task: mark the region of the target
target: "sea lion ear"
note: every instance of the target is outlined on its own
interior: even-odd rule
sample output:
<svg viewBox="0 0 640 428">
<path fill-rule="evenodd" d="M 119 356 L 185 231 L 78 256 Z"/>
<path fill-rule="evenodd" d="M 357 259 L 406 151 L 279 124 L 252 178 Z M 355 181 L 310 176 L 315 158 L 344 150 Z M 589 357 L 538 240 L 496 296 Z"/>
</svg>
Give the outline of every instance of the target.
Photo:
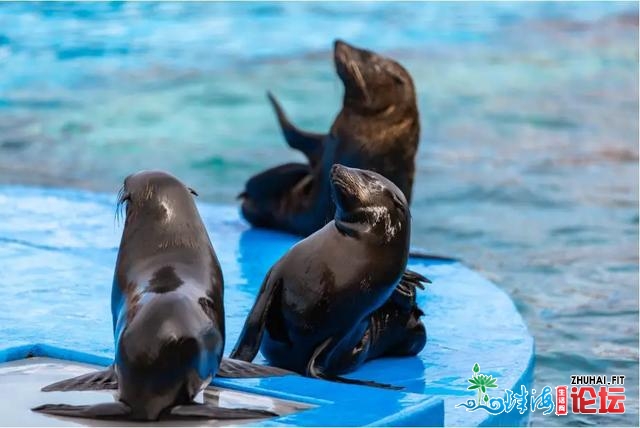
<svg viewBox="0 0 640 428">
<path fill-rule="evenodd" d="M 195 196 L 199 196 L 197 192 L 193 189 L 189 187 L 188 188 L 189 192 L 193 195 Z"/>
</svg>

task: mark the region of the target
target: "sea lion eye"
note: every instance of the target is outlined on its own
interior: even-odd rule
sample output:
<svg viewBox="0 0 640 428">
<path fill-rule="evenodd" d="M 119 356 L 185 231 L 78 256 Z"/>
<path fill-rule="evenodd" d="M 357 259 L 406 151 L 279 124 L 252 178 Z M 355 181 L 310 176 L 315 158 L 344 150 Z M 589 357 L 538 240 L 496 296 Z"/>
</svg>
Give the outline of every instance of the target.
<svg viewBox="0 0 640 428">
<path fill-rule="evenodd" d="M 387 68 L 387 70 L 386 70 L 391 76 L 396 83 L 399 84 L 403 85 L 405 83 L 405 79 L 396 71 L 392 69 Z"/>
<path fill-rule="evenodd" d="M 117 198 L 117 202 L 120 206 L 126 202 L 130 202 L 131 200 L 131 194 L 127 189 L 126 185 L 126 181 L 125 179 L 125 183 L 121 188 L 118 193 Z"/>
<path fill-rule="evenodd" d="M 392 200 L 395 206 L 402 211 L 405 211 L 405 205 L 395 193 L 392 193 Z"/>
<path fill-rule="evenodd" d="M 188 188 L 189 192 L 193 195 L 195 196 L 199 196 L 197 192 L 193 189 L 189 187 Z"/>
</svg>

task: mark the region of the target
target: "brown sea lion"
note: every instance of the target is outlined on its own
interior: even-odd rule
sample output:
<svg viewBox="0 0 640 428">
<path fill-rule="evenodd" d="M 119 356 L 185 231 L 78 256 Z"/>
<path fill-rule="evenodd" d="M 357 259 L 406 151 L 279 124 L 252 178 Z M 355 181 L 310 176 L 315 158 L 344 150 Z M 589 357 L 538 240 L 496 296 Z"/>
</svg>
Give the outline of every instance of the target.
<svg viewBox="0 0 640 428">
<path fill-rule="evenodd" d="M 288 119 L 273 95 L 268 96 L 275 110 L 285 139 L 292 148 L 299 150 L 307 157 L 308 164 L 292 163 L 269 169 L 251 178 L 241 194 L 243 216 L 254 226 L 281 230 L 300 235 L 307 236 L 319 229 L 333 218 L 335 207 L 330 196 L 329 173 L 334 162 L 356 168 L 371 170 L 380 173 L 396 185 L 410 203 L 415 169 L 415 157 L 419 141 L 419 121 L 414 84 L 408 72 L 398 62 L 367 50 L 357 48 L 337 39 L 334 48 L 334 59 L 337 73 L 344 85 L 343 105 L 328 134 L 311 133 L 296 128 Z"/>
</svg>

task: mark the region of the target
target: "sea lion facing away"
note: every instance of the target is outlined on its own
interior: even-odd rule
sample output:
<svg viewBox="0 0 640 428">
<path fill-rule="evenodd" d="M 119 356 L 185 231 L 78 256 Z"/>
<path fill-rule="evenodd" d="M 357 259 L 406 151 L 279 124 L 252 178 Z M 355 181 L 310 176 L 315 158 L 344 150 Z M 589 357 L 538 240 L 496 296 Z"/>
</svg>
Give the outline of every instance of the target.
<svg viewBox="0 0 640 428">
<path fill-rule="evenodd" d="M 223 302 L 223 278 L 219 263 L 191 194 L 196 193 L 174 177 L 164 172 L 146 171 L 126 177 L 118 204 L 126 204 L 126 218 L 114 275 L 111 305 L 116 355 L 113 366 L 101 371 L 62 381 L 45 387 L 43 391 L 118 389 L 119 401 L 88 406 L 57 405 L 47 404 L 32 410 L 55 415 L 75 417 L 144 420 L 156 420 L 160 417 L 233 419 L 274 416 L 269 412 L 245 409 L 230 409 L 195 403 L 193 399 L 225 365 L 222 357 L 225 341 L 225 320 Z M 229 370 L 252 369 L 255 375 L 279 374 L 274 368 L 234 363 Z"/>
<path fill-rule="evenodd" d="M 399 188 L 378 173 L 335 165 L 331 171 L 331 189 L 336 208 L 335 219 L 318 231 L 292 247 L 271 269 L 265 279 L 232 353 L 231 357 L 251 362 L 260 348 L 271 364 L 310 376 L 346 382 L 381 386 L 372 382 L 347 379 L 336 376 L 355 369 L 367 360 L 385 355 L 416 355 L 426 343 L 426 330 L 419 318 L 422 314 L 415 302 L 415 287 L 421 287 L 426 278 L 405 270 L 408 258 L 410 230 L 410 214 L 406 199 Z"/>
<path fill-rule="evenodd" d="M 329 172 L 334 163 L 380 173 L 396 185 L 410 203 L 415 169 L 415 157 L 419 141 L 419 119 L 414 84 L 408 72 L 397 62 L 367 50 L 359 49 L 337 40 L 334 47 L 334 60 L 337 73 L 345 87 L 342 109 L 337 116 L 328 134 L 316 134 L 297 129 L 288 119 L 273 95 L 269 94 L 269 98 L 276 112 L 284 137 L 289 145 L 305 154 L 309 164 L 292 163 L 270 169 L 251 178 L 241 194 L 243 216 L 255 226 L 282 230 L 305 236 L 309 235 L 322 227 L 333 218 L 335 207 L 330 197 Z"/>
</svg>

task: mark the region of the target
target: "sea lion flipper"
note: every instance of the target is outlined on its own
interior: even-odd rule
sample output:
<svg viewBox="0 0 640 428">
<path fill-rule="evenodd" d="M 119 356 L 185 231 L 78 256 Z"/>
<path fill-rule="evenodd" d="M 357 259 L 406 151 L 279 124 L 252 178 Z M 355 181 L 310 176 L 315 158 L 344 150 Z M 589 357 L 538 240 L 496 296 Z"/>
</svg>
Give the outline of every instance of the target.
<svg viewBox="0 0 640 428">
<path fill-rule="evenodd" d="M 57 391 L 78 391 L 101 390 L 109 390 L 118 389 L 117 377 L 112 365 L 103 370 L 91 372 L 87 374 L 56 382 L 46 386 L 40 390 L 44 392 Z"/>
<path fill-rule="evenodd" d="M 447 262 L 457 262 L 460 260 L 453 258 L 449 257 L 435 254 L 430 254 L 423 251 L 419 249 L 410 249 L 409 255 L 411 258 L 424 259 L 430 259 L 442 261 Z"/>
<path fill-rule="evenodd" d="M 281 280 L 274 281 L 270 281 L 272 269 L 267 274 L 259 291 L 255 302 L 246 320 L 241 333 L 230 355 L 230 358 L 245 361 L 252 361 L 260 348 L 265 325 L 265 318 L 271 304 L 274 294 L 281 286 Z"/>
<path fill-rule="evenodd" d="M 326 134 L 313 133 L 301 130 L 291 123 L 280 104 L 270 90 L 267 95 L 276 113 L 284 137 L 290 147 L 299 150 L 308 158 L 310 166 L 313 167 L 321 160 L 323 149 L 323 142 Z"/>
<path fill-rule="evenodd" d="M 189 418 L 212 419 L 248 419 L 265 418 L 279 416 L 278 414 L 265 410 L 238 408 L 226 408 L 218 407 L 208 404 L 195 404 L 174 406 L 170 411 L 170 416 L 172 419 Z"/>
<path fill-rule="evenodd" d="M 331 343 L 338 342 L 332 337 L 330 337 L 317 347 L 311 357 L 307 365 L 307 376 L 320 379 L 341 383 L 373 387 L 395 390 L 401 390 L 405 388 L 388 384 L 380 383 L 374 381 L 351 379 L 335 375 L 329 375 L 324 373 L 317 363 L 318 360 L 323 353 L 330 348 Z"/>
<path fill-rule="evenodd" d="M 223 358 L 217 373 L 215 376 L 229 378 L 249 378 L 272 377 L 292 375 L 297 375 L 297 373 L 287 370 L 271 366 L 254 364 L 249 362 L 235 359 Z"/>
<path fill-rule="evenodd" d="M 399 285 L 403 285 L 412 288 L 412 289 L 419 288 L 423 290 L 425 289 L 424 283 L 430 284 L 432 281 L 419 273 L 407 269 L 403 274 Z"/>
<path fill-rule="evenodd" d="M 404 387 L 395 386 L 390 384 L 381 383 L 373 381 L 352 379 L 346 378 L 340 376 L 336 376 L 326 375 L 323 374 L 321 378 L 330 381 L 341 383 L 352 384 L 356 385 L 373 387 L 385 389 L 396 390 L 403 390 Z"/>
<path fill-rule="evenodd" d="M 78 405 L 56 404 L 46 404 L 30 409 L 36 412 L 59 416 L 83 418 L 102 419 L 115 419 L 126 418 L 131 414 L 131 409 L 124 403 L 118 401 L 116 402 L 102 403 L 94 405 Z"/>
<path fill-rule="evenodd" d="M 403 274 L 401 279 L 391 296 L 390 301 L 397 305 L 405 311 L 410 311 L 412 310 L 417 314 L 423 315 L 424 313 L 417 307 L 416 299 L 417 289 L 425 290 L 425 283 L 430 284 L 431 282 L 428 278 L 416 272 L 407 269 Z"/>
<path fill-rule="evenodd" d="M 245 185 L 245 190 L 237 197 L 244 198 L 249 197 L 258 201 L 263 201 L 275 198 L 279 198 L 284 193 L 292 188 L 303 179 L 311 174 L 310 168 L 307 164 L 299 163 L 287 163 L 269 169 L 250 178 Z"/>
</svg>

